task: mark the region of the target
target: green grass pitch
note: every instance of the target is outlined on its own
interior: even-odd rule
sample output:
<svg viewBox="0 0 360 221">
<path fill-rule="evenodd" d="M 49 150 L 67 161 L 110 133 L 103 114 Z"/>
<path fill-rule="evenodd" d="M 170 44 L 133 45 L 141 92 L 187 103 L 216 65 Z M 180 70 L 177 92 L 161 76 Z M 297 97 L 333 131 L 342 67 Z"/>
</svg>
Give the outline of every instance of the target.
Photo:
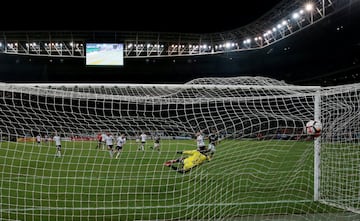
<svg viewBox="0 0 360 221">
<path fill-rule="evenodd" d="M 224 140 L 217 147 L 217 151 L 213 160 L 202 165 L 185 174 L 181 174 L 163 165 L 165 161 L 179 157 L 178 150 L 190 150 L 195 148 L 195 141 L 163 140 L 161 144 L 161 153 L 151 150 L 152 142 L 148 142 L 144 152 L 138 150 L 134 141 L 129 140 L 119 158 L 110 158 L 108 151 L 96 149 L 96 142 L 62 142 L 63 154 L 61 158 L 55 157 L 55 145 L 51 143 L 45 144 L 0 142 L 0 192 L 1 218 L 15 220 L 141 220 L 204 219 L 245 216 L 257 214 L 287 214 L 328 212 L 333 209 L 312 201 L 313 195 L 313 143 L 308 141 L 288 141 Z"/>
</svg>

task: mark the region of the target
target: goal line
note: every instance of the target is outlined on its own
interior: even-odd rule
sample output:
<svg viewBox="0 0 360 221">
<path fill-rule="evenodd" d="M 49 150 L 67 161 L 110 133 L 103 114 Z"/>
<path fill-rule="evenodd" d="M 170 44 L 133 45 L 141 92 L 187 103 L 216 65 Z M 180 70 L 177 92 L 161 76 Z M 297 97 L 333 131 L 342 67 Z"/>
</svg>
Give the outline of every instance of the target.
<svg viewBox="0 0 360 221">
<path fill-rule="evenodd" d="M 142 209 L 152 209 L 175 208 L 181 208 L 185 207 L 187 208 L 200 207 L 205 206 L 203 207 L 214 206 L 231 206 L 254 205 L 264 205 L 268 204 L 273 205 L 273 204 L 294 203 L 309 203 L 314 201 L 312 200 L 282 200 L 278 201 L 255 202 L 232 203 L 222 203 L 200 204 L 182 204 L 166 206 L 165 205 L 159 206 L 147 206 L 133 207 L 135 206 L 129 207 L 32 207 L 22 208 L 8 209 L 4 209 L 0 210 L 0 212 L 6 212 L 29 211 L 35 211 L 58 210 L 111 210 L 116 209 L 120 210 L 135 209 L 135 210 Z"/>
</svg>

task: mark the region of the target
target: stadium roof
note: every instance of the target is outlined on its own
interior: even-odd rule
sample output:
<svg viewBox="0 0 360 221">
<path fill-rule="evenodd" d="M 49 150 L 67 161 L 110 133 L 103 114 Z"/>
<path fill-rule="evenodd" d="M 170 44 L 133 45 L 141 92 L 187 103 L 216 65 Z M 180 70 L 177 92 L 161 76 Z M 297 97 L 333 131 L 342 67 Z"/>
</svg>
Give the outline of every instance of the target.
<svg viewBox="0 0 360 221">
<path fill-rule="evenodd" d="M 282 38 L 275 39 L 274 44 L 264 45 L 256 50 L 244 50 L 239 53 L 228 50 L 224 53 L 215 53 L 210 56 L 183 56 L 176 57 L 166 56 L 162 57 L 158 56 L 147 57 L 140 54 L 134 54 L 140 59 L 126 59 L 124 67 L 120 68 L 86 68 L 82 59 L 70 59 L 59 57 L 47 58 L 19 56 L 15 53 L 0 57 L 0 80 L 6 82 L 17 81 L 24 82 L 28 81 L 61 82 L 73 81 L 78 82 L 106 82 L 110 81 L 123 82 L 155 83 L 162 82 L 184 82 L 201 77 L 265 76 L 283 80 L 295 84 L 318 85 L 336 85 L 340 82 L 359 82 L 360 76 L 360 46 L 358 29 L 360 21 L 360 1 L 342 0 L 331 1 L 327 0 L 326 18 L 317 20 L 314 25 L 305 26 L 304 31 L 291 31 L 291 35 L 285 39 L 281 31 L 275 33 Z M 209 5 L 204 6 L 200 13 L 198 8 L 182 8 L 181 14 L 177 9 L 170 11 L 159 8 L 159 12 L 147 6 L 147 14 L 143 13 L 146 7 L 142 6 L 139 10 L 135 8 L 119 9 L 118 20 L 113 15 L 106 17 L 110 19 L 107 24 L 104 17 L 96 16 L 101 12 L 88 10 L 88 16 L 84 18 L 84 8 L 77 14 L 66 15 L 53 13 L 46 21 L 46 13 L 42 15 L 47 23 L 46 27 L 41 23 L 34 25 L 28 25 L 26 29 L 60 29 L 59 19 L 64 19 L 62 25 L 69 27 L 77 27 L 86 19 L 86 25 L 82 25 L 81 29 L 93 28 L 98 29 L 99 25 L 105 29 L 114 24 L 117 30 L 99 33 L 95 31 L 68 31 L 56 32 L 48 31 L 2 32 L 1 28 L 16 27 L 21 31 L 28 23 L 41 17 L 35 13 L 35 18 L 23 19 L 27 21 L 18 25 L 3 22 L 0 30 L 3 49 L 7 46 L 6 41 L 11 43 L 12 39 L 20 39 L 23 47 L 34 42 L 39 46 L 38 42 L 42 40 L 46 48 L 49 44 L 49 40 L 56 41 L 58 37 L 65 35 L 64 42 L 69 44 L 68 35 L 73 39 L 78 35 L 92 38 L 101 39 L 109 36 L 113 39 L 124 38 L 126 46 L 133 45 L 131 39 L 144 40 L 138 36 L 150 39 L 157 39 L 168 44 L 168 48 L 172 49 L 173 40 L 185 41 L 202 40 L 204 36 L 210 36 L 215 49 L 222 39 L 236 39 L 244 47 L 242 36 L 257 34 L 271 26 L 267 24 L 280 21 L 279 17 L 286 15 L 291 16 L 296 6 L 303 5 L 304 0 L 283 0 L 252 23 L 227 31 L 223 33 L 207 33 L 203 34 L 189 33 L 160 33 L 141 33 L 133 36 L 121 30 L 126 30 L 125 24 L 133 24 L 133 29 L 150 28 L 158 28 L 153 19 L 162 17 L 163 23 L 158 24 L 168 31 L 174 28 L 179 32 L 183 26 L 171 26 L 171 21 L 178 22 L 180 18 L 185 20 L 190 19 L 195 20 L 206 11 L 209 13 L 207 23 L 215 27 L 225 27 L 217 23 L 212 23 L 212 19 L 226 17 L 225 8 L 241 13 L 241 9 L 227 5 L 208 10 Z M 313 13 L 322 14 L 321 7 Z M 198 23 L 187 27 L 200 27 Z M 145 16 L 152 16 L 147 21 Z M 298 20 L 288 17 L 293 22 Z M 290 27 L 301 27 L 297 24 Z M 114 13 L 113 9 L 107 13 Z M 132 12 L 130 16 L 125 12 Z M 51 54 L 57 51 L 50 50 Z M 259 26 L 265 29 L 260 30 Z M 130 48 L 130 52 L 135 51 Z"/>
</svg>

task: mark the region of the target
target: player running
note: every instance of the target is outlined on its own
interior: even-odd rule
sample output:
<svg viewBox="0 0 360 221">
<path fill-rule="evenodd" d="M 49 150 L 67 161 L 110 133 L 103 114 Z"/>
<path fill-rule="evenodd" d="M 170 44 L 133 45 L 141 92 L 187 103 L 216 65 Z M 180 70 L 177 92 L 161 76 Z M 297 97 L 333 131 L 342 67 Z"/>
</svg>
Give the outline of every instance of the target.
<svg viewBox="0 0 360 221">
<path fill-rule="evenodd" d="M 160 154 L 160 137 L 157 133 L 154 138 L 154 146 L 149 148 L 152 148 L 150 149 L 157 150 Z"/>
<path fill-rule="evenodd" d="M 36 142 L 39 144 L 41 144 L 41 136 L 39 133 L 36 137 Z"/>
<path fill-rule="evenodd" d="M 117 153 L 116 156 L 117 159 L 122 151 L 123 147 L 123 146 L 126 142 L 125 134 L 121 134 L 121 135 L 117 137 L 117 143 L 115 153 Z"/>
<path fill-rule="evenodd" d="M 111 159 L 113 156 L 113 141 L 114 139 L 111 133 L 108 133 L 105 138 L 105 141 L 108 148 Z"/>
<path fill-rule="evenodd" d="M 206 151 L 206 146 L 204 140 L 204 138 L 202 134 L 202 131 L 198 131 L 200 132 L 197 132 L 195 136 L 196 136 L 197 148 L 198 150 L 204 152 L 202 151 Z"/>
<path fill-rule="evenodd" d="M 104 131 L 101 135 L 102 139 L 102 148 L 104 151 L 106 144 L 106 139 L 107 135 Z"/>
<path fill-rule="evenodd" d="M 96 149 L 101 149 L 101 147 L 103 143 L 103 137 L 101 133 L 98 133 L 97 138 L 98 143 L 97 144 Z"/>
<path fill-rule="evenodd" d="M 211 159 L 212 159 L 214 154 L 216 150 L 216 148 L 215 148 L 218 143 L 219 138 L 218 137 L 216 130 L 213 129 L 209 135 L 208 136 L 209 143 L 208 148 L 209 161 Z"/>
<path fill-rule="evenodd" d="M 138 150 L 144 151 L 145 150 L 145 146 L 147 138 L 147 136 L 143 131 L 141 135 L 140 134 L 141 143 L 138 148 Z"/>
<path fill-rule="evenodd" d="M 56 132 L 53 138 L 54 143 L 55 141 L 56 149 L 56 155 L 54 156 L 58 157 L 61 157 L 61 138 Z"/>
</svg>

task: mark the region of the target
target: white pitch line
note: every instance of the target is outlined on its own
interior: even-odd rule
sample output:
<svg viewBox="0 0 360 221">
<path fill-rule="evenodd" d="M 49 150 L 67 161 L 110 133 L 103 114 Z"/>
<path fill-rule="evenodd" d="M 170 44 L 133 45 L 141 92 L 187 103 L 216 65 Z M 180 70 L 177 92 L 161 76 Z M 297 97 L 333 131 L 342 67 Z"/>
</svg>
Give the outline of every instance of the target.
<svg viewBox="0 0 360 221">
<path fill-rule="evenodd" d="M 74 207 L 31 207 L 23 208 L 5 209 L 1 209 L 0 212 L 7 212 L 28 211 L 32 211 L 55 210 L 114 210 L 114 209 L 118 210 L 141 209 L 147 209 L 170 208 L 177 208 L 188 207 L 186 208 L 205 206 L 231 206 L 254 205 L 276 204 L 283 203 L 306 203 L 313 202 L 313 200 L 296 200 L 298 201 L 290 200 L 282 200 L 281 201 L 277 201 L 255 202 L 233 203 L 228 203 L 206 204 L 194 204 L 188 205 L 190 204 L 178 205 L 173 205 L 165 206 L 167 205 L 153 206 L 130 207 Z"/>
</svg>

